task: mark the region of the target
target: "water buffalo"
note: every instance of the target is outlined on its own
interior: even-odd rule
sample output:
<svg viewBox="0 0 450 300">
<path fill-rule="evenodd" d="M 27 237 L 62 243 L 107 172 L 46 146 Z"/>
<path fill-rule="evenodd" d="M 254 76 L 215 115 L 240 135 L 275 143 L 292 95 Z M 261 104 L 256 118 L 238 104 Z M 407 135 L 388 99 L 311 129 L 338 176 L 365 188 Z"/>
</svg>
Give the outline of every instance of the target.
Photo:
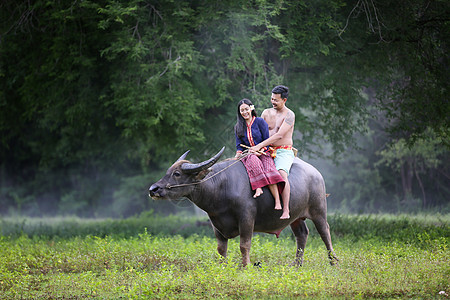
<svg viewBox="0 0 450 300">
<path fill-rule="evenodd" d="M 223 147 L 215 156 L 204 162 L 195 164 L 185 160 L 189 151 L 183 154 L 167 171 L 164 177 L 149 187 L 149 195 L 154 199 L 176 199 L 185 196 L 208 214 L 218 243 L 217 251 L 221 256 L 226 257 L 228 239 L 240 236 L 240 248 L 242 255 L 243 267 L 250 263 L 250 250 L 252 236 L 254 232 L 272 233 L 278 235 L 285 227 L 290 226 L 296 238 L 297 244 L 296 258 L 294 264 L 299 265 L 303 264 L 303 254 L 309 231 L 305 222 L 306 217 L 312 220 L 326 246 L 331 265 L 338 261 L 333 250 L 327 218 L 327 207 L 324 181 L 320 173 L 311 165 L 297 158 L 292 166 L 289 179 L 291 185 L 290 214 L 291 218 L 287 220 L 280 220 L 281 210 L 274 210 L 274 198 L 265 186 L 263 195 L 255 199 L 252 192 L 246 170 L 241 162 L 234 160 L 227 160 L 216 163 L 224 151 Z"/>
</svg>

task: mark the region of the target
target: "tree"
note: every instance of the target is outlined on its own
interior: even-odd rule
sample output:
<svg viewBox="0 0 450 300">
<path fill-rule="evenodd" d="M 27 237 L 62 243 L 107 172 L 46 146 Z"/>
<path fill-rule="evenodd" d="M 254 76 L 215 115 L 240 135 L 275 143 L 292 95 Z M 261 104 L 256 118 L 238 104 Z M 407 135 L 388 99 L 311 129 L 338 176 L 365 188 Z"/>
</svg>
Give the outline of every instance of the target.
<svg viewBox="0 0 450 300">
<path fill-rule="evenodd" d="M 404 203 L 410 201 L 413 196 L 413 179 L 415 178 L 422 194 L 422 208 L 427 208 L 427 198 L 423 181 L 421 175 L 425 174 L 431 170 L 436 169 L 440 169 L 445 172 L 445 165 L 442 159 L 448 156 L 448 152 L 442 146 L 442 142 L 430 128 L 426 133 L 426 136 L 417 140 L 413 147 L 408 144 L 405 139 L 400 139 L 394 142 L 385 149 L 379 151 L 380 159 L 376 164 L 385 164 L 395 171 L 400 176 L 402 185 Z"/>
<path fill-rule="evenodd" d="M 445 146 L 449 147 L 450 104 L 447 99 L 448 89 L 447 76 L 449 63 L 448 50 L 450 39 L 449 13 L 450 7 L 446 1 L 430 1 L 426 0 L 402 2 L 380 1 L 375 2 L 371 1 L 360 0 L 349 5 L 346 9 L 347 21 L 339 37 L 350 44 L 354 44 L 350 54 L 356 58 L 361 70 L 367 74 L 368 86 L 376 88 L 379 109 L 384 110 L 391 121 L 386 129 L 395 137 L 411 138 L 410 142 L 426 134 L 430 128 L 440 137 Z"/>
<path fill-rule="evenodd" d="M 365 131 L 370 114 L 363 91 L 366 86 L 376 90 L 379 108 L 385 110 L 391 122 L 387 128 L 395 138 L 408 138 L 410 144 L 430 127 L 443 144 L 448 145 L 448 109 L 446 80 L 448 32 L 445 1 L 402 3 L 334 0 L 330 1 L 233 0 L 220 2 L 202 1 L 143 0 L 25 1 L 6 0 L 0 3 L 0 194 L 1 207 L 15 206 L 23 210 L 27 206 L 34 211 L 58 209 L 68 213 L 88 214 L 93 207 L 97 212 L 118 194 L 123 205 L 126 193 L 117 191 L 117 187 L 132 186 L 125 178 L 143 178 L 150 174 L 155 176 L 185 150 L 192 149 L 196 160 L 214 153 L 224 144 L 228 145 L 227 156 L 233 152 L 233 130 L 237 102 L 244 97 L 252 99 L 259 111 L 268 106 L 271 88 L 277 84 L 287 84 L 291 89 L 288 106 L 297 113 L 295 142 L 302 154 L 322 155 L 326 143 L 330 142 L 330 155 L 336 158 L 355 142 L 356 134 Z"/>
</svg>

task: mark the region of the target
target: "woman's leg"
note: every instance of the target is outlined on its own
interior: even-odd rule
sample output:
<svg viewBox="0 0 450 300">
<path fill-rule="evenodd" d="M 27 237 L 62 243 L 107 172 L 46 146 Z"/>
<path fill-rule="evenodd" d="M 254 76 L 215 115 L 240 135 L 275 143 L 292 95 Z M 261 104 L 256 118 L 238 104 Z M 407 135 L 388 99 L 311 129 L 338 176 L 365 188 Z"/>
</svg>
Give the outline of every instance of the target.
<svg viewBox="0 0 450 300">
<path fill-rule="evenodd" d="M 263 192 L 262 187 L 268 185 L 269 183 L 264 175 L 263 165 L 261 161 L 257 155 L 251 154 L 243 159 L 242 161 L 246 169 L 249 176 L 251 187 L 255 192 L 253 197 L 256 198 L 260 196 Z"/>
<path fill-rule="evenodd" d="M 258 187 L 256 190 L 254 195 L 253 198 L 257 198 L 258 197 L 262 194 L 263 194 L 263 192 L 262 188 Z"/>
</svg>

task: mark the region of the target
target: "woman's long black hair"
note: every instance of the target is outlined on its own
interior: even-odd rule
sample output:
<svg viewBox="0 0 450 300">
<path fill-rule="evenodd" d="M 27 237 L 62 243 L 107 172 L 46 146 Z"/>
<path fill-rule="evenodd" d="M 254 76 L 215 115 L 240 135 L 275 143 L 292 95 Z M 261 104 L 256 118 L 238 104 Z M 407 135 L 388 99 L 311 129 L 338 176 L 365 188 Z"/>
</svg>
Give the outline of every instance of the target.
<svg viewBox="0 0 450 300">
<path fill-rule="evenodd" d="M 250 106 L 254 104 L 248 99 L 244 98 L 245 99 L 240 100 L 237 107 L 237 121 L 235 127 L 235 132 L 238 137 L 244 137 L 247 129 L 246 121 L 245 120 L 240 113 L 240 107 L 242 104 L 246 104 Z M 252 116 L 257 117 L 257 115 L 255 110 L 254 108 L 251 112 Z"/>
</svg>

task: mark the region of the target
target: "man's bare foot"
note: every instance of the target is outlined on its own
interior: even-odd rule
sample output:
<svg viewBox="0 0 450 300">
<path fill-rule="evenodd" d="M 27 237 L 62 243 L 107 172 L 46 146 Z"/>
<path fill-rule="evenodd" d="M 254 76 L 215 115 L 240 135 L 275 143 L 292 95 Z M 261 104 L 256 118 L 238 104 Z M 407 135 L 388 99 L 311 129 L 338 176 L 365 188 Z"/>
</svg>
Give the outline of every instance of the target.
<svg viewBox="0 0 450 300">
<path fill-rule="evenodd" d="M 253 197 L 256 198 L 260 196 L 262 193 L 263 195 L 263 190 L 261 188 L 257 188 L 255 193 Z"/>
<path fill-rule="evenodd" d="M 280 219 L 290 219 L 290 217 L 289 212 L 283 212 L 282 217 L 281 215 Z"/>
<path fill-rule="evenodd" d="M 282 210 L 282 207 L 280 203 L 279 203 L 275 205 L 275 210 Z"/>
</svg>

